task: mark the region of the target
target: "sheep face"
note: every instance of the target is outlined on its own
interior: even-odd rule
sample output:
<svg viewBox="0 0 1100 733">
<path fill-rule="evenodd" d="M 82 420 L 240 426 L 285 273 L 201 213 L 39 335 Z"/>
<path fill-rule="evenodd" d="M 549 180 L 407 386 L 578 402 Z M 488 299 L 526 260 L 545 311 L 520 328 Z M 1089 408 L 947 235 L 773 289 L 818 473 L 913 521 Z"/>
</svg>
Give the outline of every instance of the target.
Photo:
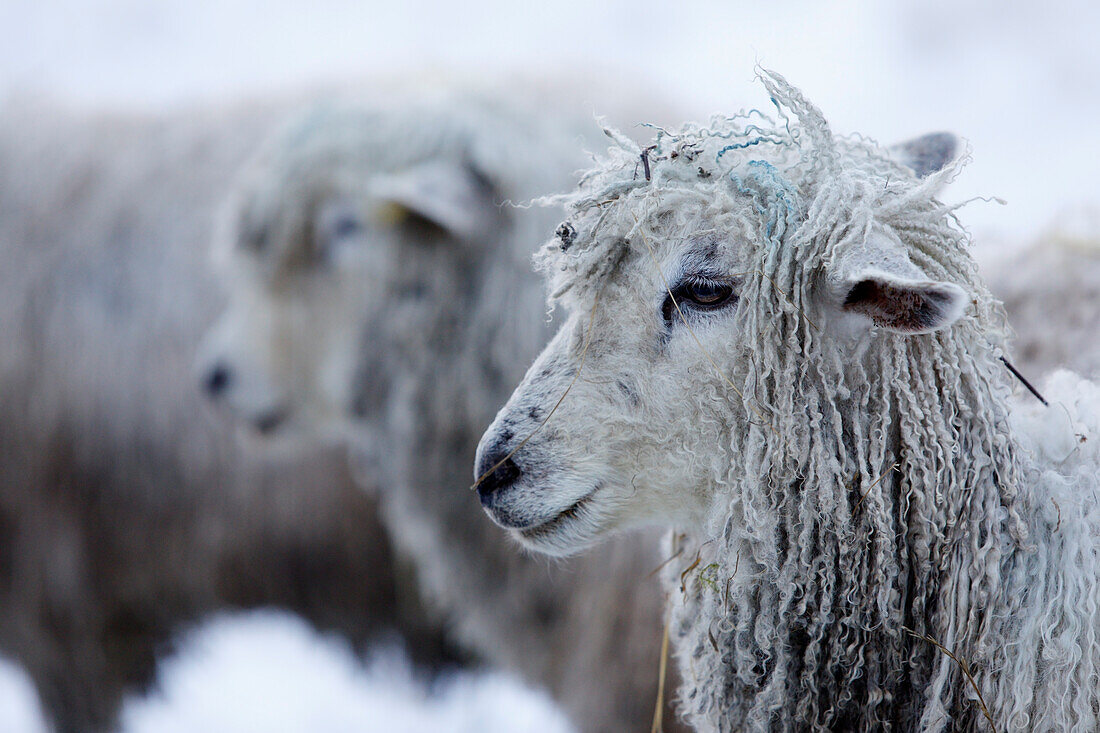
<svg viewBox="0 0 1100 733">
<path fill-rule="evenodd" d="M 532 367 L 480 442 L 477 465 L 482 502 L 490 516 L 528 547 L 555 555 L 575 552 L 613 529 L 648 523 L 686 523 L 698 520 L 705 511 L 714 467 L 697 458 L 713 453 L 712 446 L 731 429 L 724 407 L 724 384 L 710 362 L 727 363 L 739 349 L 737 310 L 750 233 L 737 225 L 720 232 L 704 222 L 711 213 L 705 205 L 690 213 L 682 206 L 676 218 L 695 222 L 675 235 L 620 246 L 617 263 L 598 288 L 575 293 L 568 301 L 569 317 Z M 699 409 L 686 420 L 685 404 Z"/>
<path fill-rule="evenodd" d="M 776 197 L 774 169 L 754 184 L 750 170 L 661 189 L 630 181 L 631 191 L 602 192 L 603 208 L 560 230 L 559 241 L 546 246 L 544 263 L 569 317 L 482 438 L 475 469 L 481 501 L 489 516 L 529 548 L 552 554 L 574 553 L 616 529 L 648 524 L 690 527 L 703 522 L 718 491 L 739 470 L 735 451 L 726 449 L 752 426 L 768 423 L 768 399 L 752 398 L 767 389 L 753 350 L 762 333 L 784 318 L 794 336 L 793 351 L 820 343 L 858 362 L 868 342 L 882 333 L 924 334 L 948 327 L 963 313 L 966 297 L 959 286 L 930 278 L 910 257 L 900 235 L 871 215 L 838 231 L 822 229 L 794 206 L 779 220 L 774 209 L 796 199 L 792 186 Z M 802 288 L 785 292 L 773 274 L 781 265 Z M 719 514 L 725 521 L 740 521 L 736 504 Z M 574 229 L 584 251 L 570 252 Z"/>
<path fill-rule="evenodd" d="M 394 232 L 368 207 L 337 194 L 314 203 L 297 191 L 288 204 L 294 209 L 266 214 L 259 210 L 263 195 L 248 196 L 227 239 L 225 268 L 230 286 L 230 304 L 203 343 L 198 368 L 203 388 L 214 401 L 226 405 L 260 433 L 284 432 L 296 425 L 338 427 L 350 401 L 359 314 L 369 308 L 379 283 L 374 271 L 393 267 L 389 253 Z"/>
<path fill-rule="evenodd" d="M 372 137 L 377 120 L 361 116 L 308 122 L 280 138 L 257 158 L 243 177 L 225 217 L 220 251 L 230 287 L 230 303 L 203 343 L 198 361 L 198 376 L 207 395 L 265 435 L 343 438 L 349 425 L 361 426 L 388 390 L 387 377 L 402 357 L 419 358 L 402 347 L 411 334 L 442 328 L 455 301 L 462 298 L 463 277 L 480 236 L 499 214 L 486 183 L 457 155 L 450 158 L 401 138 L 402 126 L 390 121 L 387 135 Z"/>
</svg>

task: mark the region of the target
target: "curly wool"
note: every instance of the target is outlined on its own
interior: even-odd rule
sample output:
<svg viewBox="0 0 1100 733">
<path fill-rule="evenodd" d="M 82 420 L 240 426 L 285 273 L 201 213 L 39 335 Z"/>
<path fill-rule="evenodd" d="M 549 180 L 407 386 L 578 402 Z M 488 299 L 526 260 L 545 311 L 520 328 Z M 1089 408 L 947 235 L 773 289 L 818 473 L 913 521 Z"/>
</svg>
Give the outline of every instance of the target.
<svg viewBox="0 0 1100 733">
<path fill-rule="evenodd" d="M 702 730 L 984 730 L 989 725 L 959 664 L 932 644 L 933 639 L 967 663 L 998 730 L 1093 730 L 1100 715 L 1100 629 L 1095 467 L 1066 478 L 1039 452 L 1024 449 L 1010 418 L 1007 374 L 998 361 L 1005 330 L 1000 309 L 976 275 L 965 232 L 935 194 L 959 164 L 920 181 L 869 140 L 835 138 L 819 112 L 777 74 L 762 78 L 779 110 L 778 122 L 756 112 L 659 133 L 645 152 L 611 132 L 618 145 L 573 195 L 559 198 L 572 207 L 567 240 L 552 241 L 539 255 L 556 299 L 584 301 L 613 272 L 623 250 L 702 231 L 743 232 L 748 243 L 736 323 L 746 347 L 722 367 L 738 396 L 703 394 L 691 408 L 703 416 L 719 401 L 731 410 L 711 480 L 718 496 L 707 532 L 674 540 L 691 566 L 665 570 L 666 587 L 676 601 L 670 625 L 683 677 L 682 708 L 690 723 Z M 813 296 L 825 269 L 869 234 L 872 224 L 887 225 L 902 239 L 911 261 L 932 279 L 956 283 L 972 295 L 968 313 L 950 329 L 917 337 L 875 332 L 855 355 L 822 332 Z"/>
</svg>

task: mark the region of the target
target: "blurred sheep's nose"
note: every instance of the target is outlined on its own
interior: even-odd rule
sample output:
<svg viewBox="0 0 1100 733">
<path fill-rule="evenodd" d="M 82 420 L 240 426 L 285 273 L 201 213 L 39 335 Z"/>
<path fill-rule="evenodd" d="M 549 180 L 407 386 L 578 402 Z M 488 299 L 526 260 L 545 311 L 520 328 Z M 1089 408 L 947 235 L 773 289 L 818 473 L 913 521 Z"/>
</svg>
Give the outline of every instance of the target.
<svg viewBox="0 0 1100 733">
<path fill-rule="evenodd" d="M 215 398 L 221 395 L 229 386 L 232 380 L 232 372 L 229 366 L 223 362 L 217 362 L 206 371 L 202 377 L 202 386 L 208 395 Z"/>
<path fill-rule="evenodd" d="M 489 505 L 495 493 L 512 485 L 521 477 L 522 472 L 509 455 L 508 440 L 498 439 L 484 450 L 479 453 L 476 463 L 476 472 L 477 488 L 481 502 L 485 506 Z"/>
</svg>

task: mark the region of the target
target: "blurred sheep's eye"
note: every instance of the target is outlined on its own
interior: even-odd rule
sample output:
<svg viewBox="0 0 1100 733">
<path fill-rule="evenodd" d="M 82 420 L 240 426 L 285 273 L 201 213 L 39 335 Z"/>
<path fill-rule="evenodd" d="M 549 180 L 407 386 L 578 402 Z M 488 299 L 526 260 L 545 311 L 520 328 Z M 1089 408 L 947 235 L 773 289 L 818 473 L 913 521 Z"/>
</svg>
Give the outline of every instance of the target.
<svg viewBox="0 0 1100 733">
<path fill-rule="evenodd" d="M 349 237 L 358 233 L 362 230 L 362 225 L 358 219 L 350 216 L 341 216 L 334 222 L 332 232 L 333 236 L 337 238 Z"/>
<path fill-rule="evenodd" d="M 731 281 L 697 277 L 688 279 L 677 286 L 666 296 L 662 311 L 666 324 L 671 326 L 677 313 L 677 305 L 684 311 L 714 311 L 736 303 L 738 299 L 734 292 L 734 286 Z"/>
</svg>

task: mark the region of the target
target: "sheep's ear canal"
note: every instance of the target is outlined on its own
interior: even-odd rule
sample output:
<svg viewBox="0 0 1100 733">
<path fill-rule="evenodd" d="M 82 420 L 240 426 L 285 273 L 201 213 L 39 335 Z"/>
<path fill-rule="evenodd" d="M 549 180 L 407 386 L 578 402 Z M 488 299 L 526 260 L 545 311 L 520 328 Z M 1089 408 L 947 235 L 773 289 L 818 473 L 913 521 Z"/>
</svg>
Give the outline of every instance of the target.
<svg viewBox="0 0 1100 733">
<path fill-rule="evenodd" d="M 933 332 L 950 326 L 964 313 L 966 302 L 965 292 L 954 284 L 928 280 L 910 280 L 882 272 L 867 270 L 848 279 L 849 286 L 842 306 L 844 310 L 866 316 L 878 327 L 904 334 L 917 334 Z"/>
<path fill-rule="evenodd" d="M 413 217 L 433 225 L 459 239 L 471 241 L 477 240 L 493 228 L 500 213 L 494 190 L 489 180 L 467 164 L 459 161 L 432 160 L 411 167 L 392 175 L 379 177 L 372 186 L 373 193 L 380 199 L 390 204 L 383 215 L 384 223 L 398 224 Z"/>
<path fill-rule="evenodd" d="M 911 169 L 918 178 L 924 178 L 941 170 L 957 157 L 960 145 L 959 137 L 949 132 L 934 132 L 890 146 L 888 151 L 893 159 Z"/>
<path fill-rule="evenodd" d="M 963 314 L 968 297 L 963 289 L 951 283 L 933 280 L 910 260 L 905 245 L 891 229 L 875 225 L 864 240 L 850 243 L 837 253 L 828 275 L 833 301 L 844 312 L 865 316 L 878 327 L 904 334 L 928 333 L 948 327 Z"/>
</svg>

